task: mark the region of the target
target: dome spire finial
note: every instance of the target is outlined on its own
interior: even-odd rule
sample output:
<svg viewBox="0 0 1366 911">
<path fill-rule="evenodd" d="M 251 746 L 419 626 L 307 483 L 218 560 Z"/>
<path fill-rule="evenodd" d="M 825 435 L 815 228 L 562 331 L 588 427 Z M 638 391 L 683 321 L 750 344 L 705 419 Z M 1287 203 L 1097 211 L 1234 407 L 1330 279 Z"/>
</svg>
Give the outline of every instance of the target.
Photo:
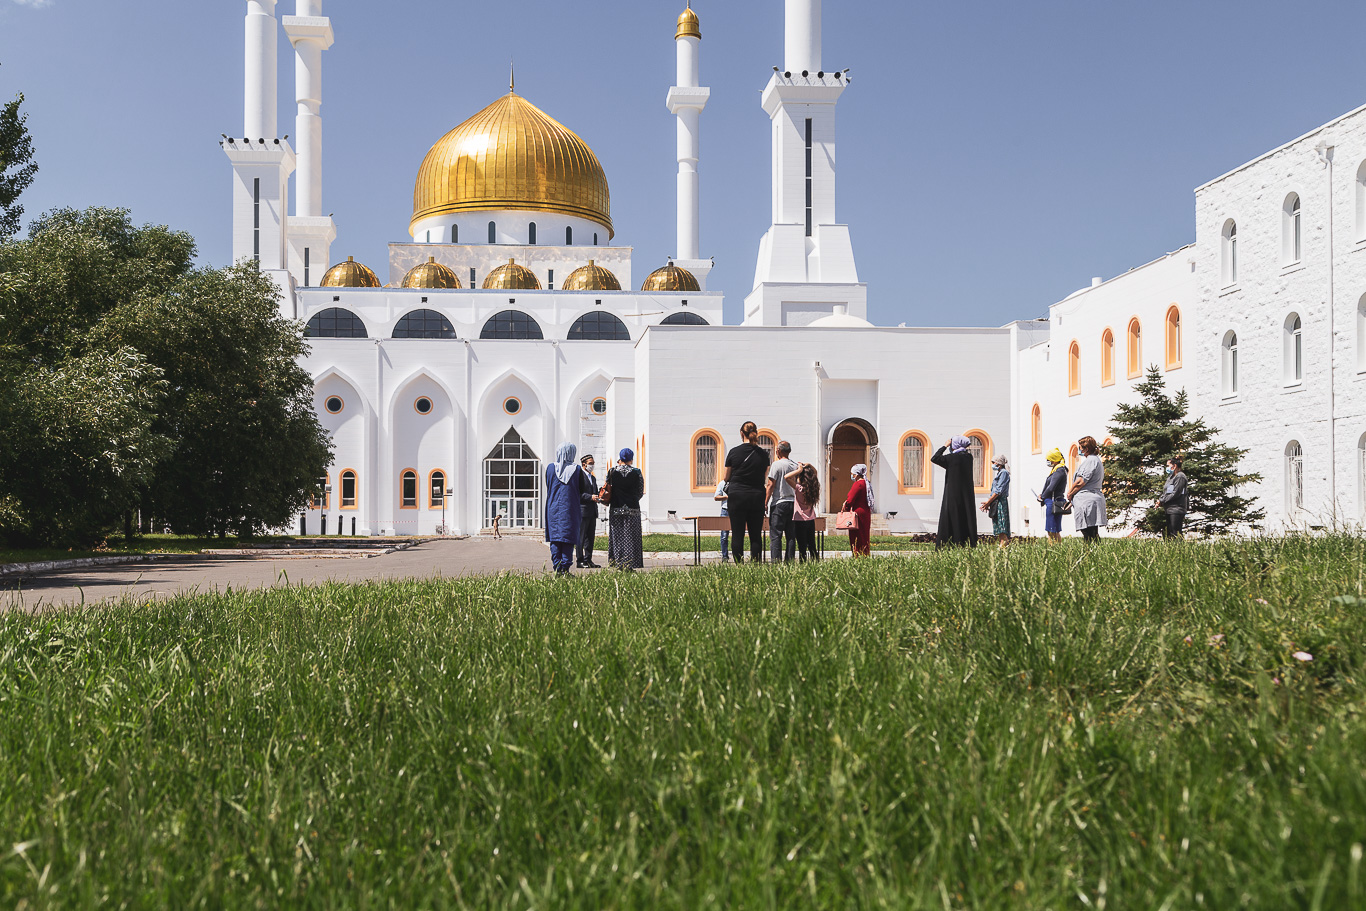
<svg viewBox="0 0 1366 911">
<path fill-rule="evenodd" d="M 510 58 L 510 93 L 515 93 L 515 59 Z"/>
</svg>

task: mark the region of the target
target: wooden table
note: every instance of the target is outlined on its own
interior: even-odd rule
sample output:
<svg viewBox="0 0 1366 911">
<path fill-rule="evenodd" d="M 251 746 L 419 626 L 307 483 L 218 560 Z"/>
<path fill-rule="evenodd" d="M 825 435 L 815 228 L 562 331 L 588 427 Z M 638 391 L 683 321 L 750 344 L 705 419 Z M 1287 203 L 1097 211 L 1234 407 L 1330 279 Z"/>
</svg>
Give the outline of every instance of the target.
<svg viewBox="0 0 1366 911">
<path fill-rule="evenodd" d="M 729 516 L 693 516 L 683 518 L 693 523 L 694 537 L 694 565 L 700 565 L 702 553 L 702 532 L 719 532 L 732 530 Z M 814 520 L 817 539 L 817 546 L 822 559 L 825 555 L 825 537 L 829 517 L 821 515 Z M 768 552 L 769 519 L 765 515 L 762 526 L 761 552 Z"/>
</svg>

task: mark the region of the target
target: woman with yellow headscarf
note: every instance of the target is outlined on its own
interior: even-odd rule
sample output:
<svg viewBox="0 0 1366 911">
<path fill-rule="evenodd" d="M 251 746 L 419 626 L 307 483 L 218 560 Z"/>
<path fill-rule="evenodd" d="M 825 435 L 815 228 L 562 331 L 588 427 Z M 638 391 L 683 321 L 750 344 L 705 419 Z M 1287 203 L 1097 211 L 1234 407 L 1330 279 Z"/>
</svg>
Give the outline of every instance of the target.
<svg viewBox="0 0 1366 911">
<path fill-rule="evenodd" d="M 1050 467 L 1050 472 L 1038 497 L 1044 513 L 1045 532 L 1052 541 L 1061 541 L 1061 508 L 1065 502 L 1064 495 L 1067 488 L 1068 473 L 1061 450 L 1055 447 L 1046 457 Z"/>
</svg>

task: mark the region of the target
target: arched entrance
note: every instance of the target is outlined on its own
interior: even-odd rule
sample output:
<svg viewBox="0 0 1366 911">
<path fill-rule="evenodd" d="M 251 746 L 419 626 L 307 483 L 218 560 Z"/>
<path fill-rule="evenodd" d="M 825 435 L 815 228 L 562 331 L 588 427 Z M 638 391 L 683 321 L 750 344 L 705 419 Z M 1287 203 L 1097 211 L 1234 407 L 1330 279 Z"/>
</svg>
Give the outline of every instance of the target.
<svg viewBox="0 0 1366 911">
<path fill-rule="evenodd" d="M 491 527 L 495 515 L 500 516 L 500 525 L 507 527 L 538 527 L 540 523 L 540 461 L 516 430 L 510 427 L 499 443 L 494 446 L 484 460 L 484 494 L 483 527 Z"/>
<path fill-rule="evenodd" d="M 876 459 L 878 438 L 875 428 L 867 421 L 860 418 L 849 418 L 832 427 L 827 440 L 827 512 L 837 513 L 845 500 L 852 485 L 850 472 L 854 465 L 862 463 L 872 466 Z"/>
</svg>

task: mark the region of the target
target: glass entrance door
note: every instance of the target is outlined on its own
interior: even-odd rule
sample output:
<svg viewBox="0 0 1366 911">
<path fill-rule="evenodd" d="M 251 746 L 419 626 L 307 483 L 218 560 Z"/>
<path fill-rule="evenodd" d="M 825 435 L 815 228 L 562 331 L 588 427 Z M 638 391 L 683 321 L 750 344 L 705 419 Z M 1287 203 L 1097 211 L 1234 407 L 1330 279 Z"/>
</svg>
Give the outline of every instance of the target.
<svg viewBox="0 0 1366 911">
<path fill-rule="evenodd" d="M 535 454 L 514 429 L 510 428 L 503 438 L 492 449 L 484 461 L 484 500 L 483 521 L 484 527 L 491 527 L 496 515 L 501 527 L 539 527 L 541 523 L 540 513 L 541 463 Z"/>
</svg>

